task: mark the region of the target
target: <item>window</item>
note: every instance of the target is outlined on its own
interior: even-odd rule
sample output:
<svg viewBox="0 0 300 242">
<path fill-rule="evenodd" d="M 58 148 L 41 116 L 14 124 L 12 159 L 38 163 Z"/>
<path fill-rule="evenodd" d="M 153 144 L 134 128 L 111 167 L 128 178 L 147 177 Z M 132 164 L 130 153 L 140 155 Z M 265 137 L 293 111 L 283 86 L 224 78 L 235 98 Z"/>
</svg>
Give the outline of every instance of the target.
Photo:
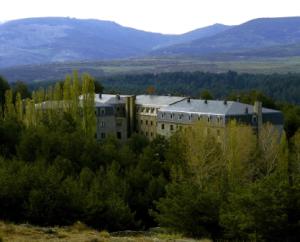
<svg viewBox="0 0 300 242">
<path fill-rule="evenodd" d="M 105 139 L 106 135 L 105 133 L 101 133 L 101 139 Z"/>
<path fill-rule="evenodd" d="M 100 114 L 103 115 L 105 115 L 105 109 L 103 108 L 100 109 Z"/>
<path fill-rule="evenodd" d="M 117 132 L 117 139 L 122 139 L 122 133 L 121 132 Z"/>
<path fill-rule="evenodd" d="M 170 125 L 170 130 L 173 131 L 174 129 L 173 125 Z"/>
<path fill-rule="evenodd" d="M 140 123 L 143 124 L 143 120 L 140 120 Z"/>
<path fill-rule="evenodd" d="M 105 127 L 105 122 L 103 121 L 101 121 L 100 125 L 101 127 Z"/>
<path fill-rule="evenodd" d="M 182 118 L 182 114 L 179 114 L 178 119 L 181 120 Z"/>
<path fill-rule="evenodd" d="M 148 136 L 148 132 L 146 132 L 146 136 Z"/>
<path fill-rule="evenodd" d="M 218 138 L 220 135 L 220 131 L 221 130 L 217 129 L 217 134 Z"/>
<path fill-rule="evenodd" d="M 146 122 L 146 125 L 148 125 L 148 120 L 144 121 Z"/>
<path fill-rule="evenodd" d="M 163 123 L 162 125 L 161 123 L 161 129 L 163 130 L 165 128 Z"/>
<path fill-rule="evenodd" d="M 152 122 L 151 120 L 150 125 L 153 126 L 153 121 Z"/>
<path fill-rule="evenodd" d="M 122 120 L 121 119 L 117 119 L 116 122 L 116 126 L 122 126 Z"/>
<path fill-rule="evenodd" d="M 173 114 L 170 114 L 170 118 L 173 119 Z"/>
<path fill-rule="evenodd" d="M 150 133 L 151 137 L 153 137 L 153 132 Z"/>
</svg>

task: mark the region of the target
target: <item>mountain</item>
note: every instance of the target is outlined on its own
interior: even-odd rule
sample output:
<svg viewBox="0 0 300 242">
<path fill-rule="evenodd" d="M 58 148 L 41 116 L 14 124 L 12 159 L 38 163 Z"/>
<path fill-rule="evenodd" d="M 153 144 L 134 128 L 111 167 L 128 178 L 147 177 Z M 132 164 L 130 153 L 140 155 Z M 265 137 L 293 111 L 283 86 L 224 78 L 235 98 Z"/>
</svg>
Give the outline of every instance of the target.
<svg viewBox="0 0 300 242">
<path fill-rule="evenodd" d="M 166 56 L 174 55 L 197 56 L 209 56 L 213 55 L 217 56 L 226 53 L 242 53 L 245 51 L 249 53 L 257 49 L 270 48 L 281 46 L 296 45 L 300 42 L 300 17 L 289 17 L 285 18 L 263 18 L 252 20 L 243 24 L 231 28 L 209 37 L 204 38 L 159 49 L 151 53 L 154 55 L 168 55 Z M 256 54 L 259 55 L 259 50 Z"/>
<path fill-rule="evenodd" d="M 4 67 L 28 64 L 39 64 L 57 62 L 93 60 L 115 59 L 142 56 L 158 47 L 206 37 L 219 32 L 226 28 L 226 26 L 212 26 L 207 28 L 201 29 L 181 35 L 167 35 L 148 32 L 122 26 L 114 22 L 98 20 L 83 20 L 71 18 L 63 18 L 49 17 L 47 18 L 35 18 L 15 20 L 0 25 L 0 67 Z"/>
<path fill-rule="evenodd" d="M 189 32 L 179 35 L 175 36 L 168 42 L 164 44 L 165 46 L 163 47 L 170 46 L 171 46 L 176 44 L 188 42 L 199 39 L 210 37 L 229 29 L 233 27 L 234 26 L 230 26 L 221 24 L 214 24 L 206 27 L 200 28 L 199 28 Z M 157 49 L 162 48 L 162 46 L 158 46 Z"/>
<path fill-rule="evenodd" d="M 145 53 L 157 45 L 170 40 L 172 36 L 153 33 L 127 28 L 110 21 L 90 20 L 82 20 L 67 18 L 34 18 L 32 19 L 25 19 L 8 22 L 0 25 L 0 66 L 8 66 L 24 64 L 36 64 L 61 61 L 88 60 L 103 59 L 121 58 L 139 55 Z"/>
</svg>

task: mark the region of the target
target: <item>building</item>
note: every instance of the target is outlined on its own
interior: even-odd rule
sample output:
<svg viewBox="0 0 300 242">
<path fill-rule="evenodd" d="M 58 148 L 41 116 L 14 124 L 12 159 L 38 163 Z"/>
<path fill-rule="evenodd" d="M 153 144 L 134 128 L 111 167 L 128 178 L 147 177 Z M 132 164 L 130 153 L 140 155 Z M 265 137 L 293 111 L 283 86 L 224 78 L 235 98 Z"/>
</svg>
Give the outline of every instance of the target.
<svg viewBox="0 0 300 242">
<path fill-rule="evenodd" d="M 123 95 L 97 94 L 95 97 L 95 103 L 97 119 L 97 138 L 101 140 L 106 138 L 108 134 L 114 135 L 121 140 L 125 140 L 130 137 L 133 133 L 140 133 L 152 140 L 158 135 L 169 137 L 177 130 L 190 125 L 198 121 L 206 122 L 208 127 L 213 127 L 216 133 L 219 134 L 231 120 L 250 125 L 258 132 L 263 123 L 270 123 L 277 127 L 280 132 L 283 128 L 283 116 L 280 111 L 271 109 L 263 108 L 260 102 L 256 102 L 255 105 L 250 105 L 232 101 L 202 100 L 183 97 L 167 96 L 145 95 Z"/>
<path fill-rule="evenodd" d="M 157 119 L 158 113 L 160 109 L 165 108 L 169 106 L 177 103 L 185 99 L 184 97 L 168 96 L 145 95 L 137 95 L 136 98 L 136 131 L 141 134 L 146 136 L 151 140 L 157 136 L 157 130 L 158 126 Z"/>
<path fill-rule="evenodd" d="M 135 96 L 129 95 L 121 95 L 99 94 L 95 94 L 95 105 L 97 132 L 97 140 L 105 139 L 108 135 L 112 135 L 116 136 L 119 140 L 126 140 L 135 130 Z"/>
</svg>

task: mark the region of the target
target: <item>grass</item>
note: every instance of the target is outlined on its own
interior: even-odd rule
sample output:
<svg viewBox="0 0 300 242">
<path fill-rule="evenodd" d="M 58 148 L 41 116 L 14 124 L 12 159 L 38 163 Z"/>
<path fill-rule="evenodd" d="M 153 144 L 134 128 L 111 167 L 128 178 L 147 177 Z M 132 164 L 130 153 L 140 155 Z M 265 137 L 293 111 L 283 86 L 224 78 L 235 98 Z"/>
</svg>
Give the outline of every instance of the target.
<svg viewBox="0 0 300 242">
<path fill-rule="evenodd" d="M 76 222 L 74 225 L 66 227 L 40 227 L 34 226 L 27 224 L 16 225 L 10 223 L 0 222 L 0 242 L 33 242 L 37 241 L 44 242 L 44 241 L 51 242 L 155 242 L 212 242 L 206 239 L 201 240 L 197 240 L 185 238 L 179 234 L 174 234 L 154 233 L 150 235 L 124 236 L 114 236 L 110 234 L 106 231 L 98 231 L 90 228 L 84 224 L 80 222 Z"/>
</svg>

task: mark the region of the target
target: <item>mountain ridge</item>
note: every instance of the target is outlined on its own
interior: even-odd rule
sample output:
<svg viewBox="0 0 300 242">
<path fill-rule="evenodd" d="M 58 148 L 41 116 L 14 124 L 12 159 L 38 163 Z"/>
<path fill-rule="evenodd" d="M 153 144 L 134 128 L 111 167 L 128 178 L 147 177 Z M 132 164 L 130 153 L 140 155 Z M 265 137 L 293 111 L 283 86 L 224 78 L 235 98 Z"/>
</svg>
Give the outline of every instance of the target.
<svg viewBox="0 0 300 242">
<path fill-rule="evenodd" d="M 56 17 L 45 17 L 43 18 L 30 18 L 6 22 L 0 25 L 0 67 L 16 66 L 26 64 L 39 64 L 55 62 L 95 60 L 105 60 L 134 57 L 146 55 L 151 50 L 174 43 L 180 42 L 180 38 L 184 38 L 184 41 L 191 41 L 206 34 L 199 29 L 189 37 L 190 32 L 180 35 L 168 35 L 150 32 L 145 31 L 123 26 L 114 22 L 105 20 L 87 19 L 83 20 L 74 18 Z M 214 33 L 222 30 L 213 30 L 215 26 L 210 27 Z"/>
<path fill-rule="evenodd" d="M 235 26 L 229 29 L 212 36 L 192 41 L 188 43 L 184 43 L 164 48 L 152 53 L 154 55 L 182 55 L 201 56 L 210 55 L 214 53 L 224 53 L 229 52 L 255 49 L 282 45 L 286 45 L 300 43 L 300 17 L 284 17 L 280 18 L 260 18 L 251 20 L 240 25 Z"/>
</svg>

